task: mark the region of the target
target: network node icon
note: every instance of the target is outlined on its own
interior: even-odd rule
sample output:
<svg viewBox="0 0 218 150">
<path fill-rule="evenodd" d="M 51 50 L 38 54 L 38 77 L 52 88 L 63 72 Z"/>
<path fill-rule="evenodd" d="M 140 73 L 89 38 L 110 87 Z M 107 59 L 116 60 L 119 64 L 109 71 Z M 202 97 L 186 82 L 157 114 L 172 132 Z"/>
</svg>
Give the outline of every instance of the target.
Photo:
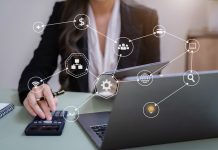
<svg viewBox="0 0 218 150">
<path fill-rule="evenodd" d="M 97 79 L 95 83 L 95 91 L 96 95 L 97 95 L 105 99 L 108 99 L 116 95 L 118 91 L 119 85 L 118 81 L 114 76 L 113 74 L 101 74 Z"/>
<path fill-rule="evenodd" d="M 35 77 L 31 77 L 28 81 L 27 86 L 30 91 L 34 93 L 38 93 L 42 91 L 44 87 L 44 85 L 43 87 L 44 81 L 42 80 L 43 79 L 37 76 L 33 76 Z"/>
<path fill-rule="evenodd" d="M 147 70 L 144 70 L 140 71 L 137 75 L 137 82 L 142 86 L 150 86 L 148 85 L 152 84 L 153 80 L 153 76 L 151 72 Z"/>
<path fill-rule="evenodd" d="M 66 117 L 64 114 L 63 112 L 63 118 L 68 122 L 73 123 L 78 120 L 79 116 L 79 109 L 74 106 L 66 106 L 68 107 L 64 108 L 65 109 L 63 110 L 68 112 Z"/>
<path fill-rule="evenodd" d="M 194 39 L 189 39 L 185 44 L 185 46 L 186 50 L 190 53 L 195 53 L 199 51 L 200 49 L 200 44 L 198 40 Z"/>
<path fill-rule="evenodd" d="M 76 78 L 79 78 L 87 74 L 88 72 L 88 68 L 89 64 L 88 60 L 84 54 L 80 53 L 73 53 L 66 59 L 65 64 L 66 72 L 70 75 Z"/>
<path fill-rule="evenodd" d="M 184 83 L 188 86 L 195 86 L 199 83 L 200 79 L 200 77 L 197 71 L 191 70 L 188 71 L 183 74 L 183 79 Z"/>
<path fill-rule="evenodd" d="M 143 107 L 143 112 L 144 116 L 146 116 L 148 118 L 154 118 L 158 116 L 160 110 L 158 104 L 153 102 L 147 102 Z"/>
<path fill-rule="evenodd" d="M 33 28 L 34 32 L 38 33 L 42 33 L 43 32 L 45 28 L 45 24 L 41 22 L 36 22 L 33 24 Z"/>
<path fill-rule="evenodd" d="M 153 35 L 160 38 L 165 36 L 166 32 L 166 28 L 165 27 L 161 25 L 158 25 L 154 27 L 153 30 Z"/>
<path fill-rule="evenodd" d="M 79 30 L 85 30 L 89 27 L 90 23 L 90 20 L 88 16 L 84 14 L 79 14 L 74 18 L 73 22 L 76 29 L 77 28 Z"/>
<path fill-rule="evenodd" d="M 76 70 L 77 69 L 82 70 L 83 69 L 83 65 L 81 64 L 80 63 L 80 59 L 74 59 L 74 62 L 71 66 L 71 70 Z"/>
<path fill-rule="evenodd" d="M 109 82 L 106 78 L 105 82 L 104 80 L 101 85 L 103 90 L 107 92 L 110 90 L 111 90 L 111 89 L 113 85 L 111 82 L 110 80 Z"/>
<path fill-rule="evenodd" d="M 134 48 L 133 42 L 128 38 L 124 37 L 121 37 L 116 40 L 115 41 L 113 47 L 114 51 L 117 56 L 124 57 L 128 57 L 133 52 Z"/>
</svg>

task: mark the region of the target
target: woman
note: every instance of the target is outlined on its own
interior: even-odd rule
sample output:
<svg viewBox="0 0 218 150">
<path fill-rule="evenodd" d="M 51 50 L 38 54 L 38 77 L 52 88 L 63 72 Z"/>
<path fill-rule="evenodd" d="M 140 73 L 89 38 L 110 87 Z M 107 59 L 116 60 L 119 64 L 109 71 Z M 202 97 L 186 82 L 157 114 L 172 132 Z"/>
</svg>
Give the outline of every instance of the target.
<svg viewBox="0 0 218 150">
<path fill-rule="evenodd" d="M 95 27 L 98 32 L 98 35 L 89 28 L 86 30 L 79 30 L 70 23 L 46 27 L 42 36 L 42 39 L 38 47 L 35 51 L 32 60 L 23 72 L 19 84 L 19 92 L 20 100 L 31 115 L 35 116 L 37 115 L 43 119 L 51 120 L 51 115 L 50 111 L 55 111 L 57 99 L 53 97 L 50 88 L 47 84 L 43 85 L 43 90 L 40 92 L 34 93 L 34 87 L 31 92 L 28 90 L 27 85 L 29 79 L 34 76 L 38 76 L 44 78 L 51 76 L 57 68 L 57 61 L 59 54 L 62 60 L 61 63 L 62 69 L 64 69 L 64 62 L 71 53 L 82 53 L 89 59 L 90 67 L 90 72 L 93 72 L 96 77 L 103 71 L 110 71 L 115 69 L 118 60 L 117 56 L 113 53 L 111 41 L 103 35 L 111 36 L 115 39 L 122 37 L 128 37 L 129 39 L 133 39 L 153 33 L 153 29 L 158 23 L 157 12 L 149 8 L 136 5 L 128 5 L 122 1 L 118 0 L 68 0 L 65 2 L 57 2 L 54 7 L 53 12 L 49 20 L 48 24 L 71 21 L 79 14 L 87 14 L 91 21 L 91 25 Z M 133 41 L 134 46 L 134 50 L 132 54 L 127 57 L 123 57 L 119 62 L 118 69 L 139 65 L 156 62 L 160 61 L 159 39 L 152 36 Z M 85 92 L 90 91 L 93 80 L 92 75 L 88 74 L 82 77 L 77 79 L 63 72 L 58 76 L 62 89 L 70 91 Z M 43 101 L 35 101 L 42 96 L 46 98 L 47 102 Z M 49 78 L 43 82 L 48 83 Z"/>
</svg>

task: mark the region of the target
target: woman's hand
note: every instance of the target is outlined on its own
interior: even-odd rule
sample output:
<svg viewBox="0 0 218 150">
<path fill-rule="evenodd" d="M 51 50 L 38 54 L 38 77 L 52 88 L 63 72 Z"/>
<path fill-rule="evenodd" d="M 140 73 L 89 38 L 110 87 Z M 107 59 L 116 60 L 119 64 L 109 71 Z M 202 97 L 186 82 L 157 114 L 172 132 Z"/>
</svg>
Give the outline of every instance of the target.
<svg viewBox="0 0 218 150">
<path fill-rule="evenodd" d="M 31 89 L 33 90 L 29 92 L 23 103 L 28 112 L 33 116 L 38 116 L 43 119 L 52 120 L 51 111 L 55 111 L 56 109 L 57 102 L 57 98 L 55 97 L 53 97 L 50 87 L 46 84 L 42 84 L 43 88 L 39 86 L 38 88 L 40 88 L 43 90 L 39 91 L 35 88 Z M 46 100 L 38 101 L 36 100 L 40 98 L 40 97 L 44 97 L 45 99 Z"/>
</svg>

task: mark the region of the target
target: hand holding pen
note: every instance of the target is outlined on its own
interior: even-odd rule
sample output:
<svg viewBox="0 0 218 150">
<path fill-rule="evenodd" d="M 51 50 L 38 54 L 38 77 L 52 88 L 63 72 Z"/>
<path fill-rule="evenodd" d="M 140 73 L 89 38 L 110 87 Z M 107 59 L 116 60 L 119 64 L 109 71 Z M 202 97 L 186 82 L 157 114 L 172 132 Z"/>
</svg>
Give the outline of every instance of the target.
<svg viewBox="0 0 218 150">
<path fill-rule="evenodd" d="M 52 118 L 51 112 L 55 111 L 56 110 L 57 102 L 57 97 L 55 97 L 64 93 L 64 91 L 60 91 L 58 92 L 52 93 L 51 89 L 47 84 L 43 84 L 38 87 L 43 86 L 42 91 L 38 92 L 37 90 L 38 89 L 33 88 L 28 94 L 23 103 L 24 105 L 24 106 L 31 115 L 35 117 L 36 116 L 38 116 L 43 119 L 51 120 Z M 36 90 L 37 92 L 35 92 Z"/>
<path fill-rule="evenodd" d="M 52 92 L 53 97 L 54 97 L 64 94 L 64 92 L 66 91 L 62 90 L 57 92 Z M 46 98 L 45 97 L 41 97 L 38 99 L 36 100 L 39 101 L 46 100 Z"/>
</svg>

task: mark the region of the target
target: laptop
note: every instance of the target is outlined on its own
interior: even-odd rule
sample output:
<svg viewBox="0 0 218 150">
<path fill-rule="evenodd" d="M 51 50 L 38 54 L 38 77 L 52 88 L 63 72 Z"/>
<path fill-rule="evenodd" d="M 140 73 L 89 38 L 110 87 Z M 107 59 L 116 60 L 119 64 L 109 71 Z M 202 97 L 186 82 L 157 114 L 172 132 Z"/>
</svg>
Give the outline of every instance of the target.
<svg viewBox="0 0 218 150">
<path fill-rule="evenodd" d="M 158 62 L 147 64 L 131 67 L 126 68 L 117 70 L 115 72 L 115 77 L 118 79 L 123 79 L 129 77 L 133 77 L 137 76 L 137 75 L 140 71 L 144 70 L 148 71 L 154 75 L 160 74 L 161 72 L 169 63 L 170 62 L 167 61 L 163 62 Z M 106 73 L 110 74 L 114 72 L 113 71 L 109 72 Z"/>
<path fill-rule="evenodd" d="M 183 74 L 160 76 L 155 76 L 152 84 L 148 87 L 139 85 L 136 81 L 120 83 L 118 95 L 114 98 L 112 112 L 104 112 L 81 114 L 78 120 L 79 124 L 92 140 L 99 149 L 105 150 L 122 149 L 127 148 L 169 143 L 210 138 L 214 138 L 218 137 L 218 94 L 217 90 L 218 84 L 218 71 L 211 71 L 209 72 L 199 72 L 200 82 L 195 86 L 186 86 L 175 94 L 175 91 L 184 85 L 183 78 Z M 168 97 L 165 101 L 159 104 L 159 114 L 154 118 L 149 118 L 144 115 L 143 110 L 145 104 L 149 102 L 153 102 L 157 103 L 167 97 Z"/>
</svg>

